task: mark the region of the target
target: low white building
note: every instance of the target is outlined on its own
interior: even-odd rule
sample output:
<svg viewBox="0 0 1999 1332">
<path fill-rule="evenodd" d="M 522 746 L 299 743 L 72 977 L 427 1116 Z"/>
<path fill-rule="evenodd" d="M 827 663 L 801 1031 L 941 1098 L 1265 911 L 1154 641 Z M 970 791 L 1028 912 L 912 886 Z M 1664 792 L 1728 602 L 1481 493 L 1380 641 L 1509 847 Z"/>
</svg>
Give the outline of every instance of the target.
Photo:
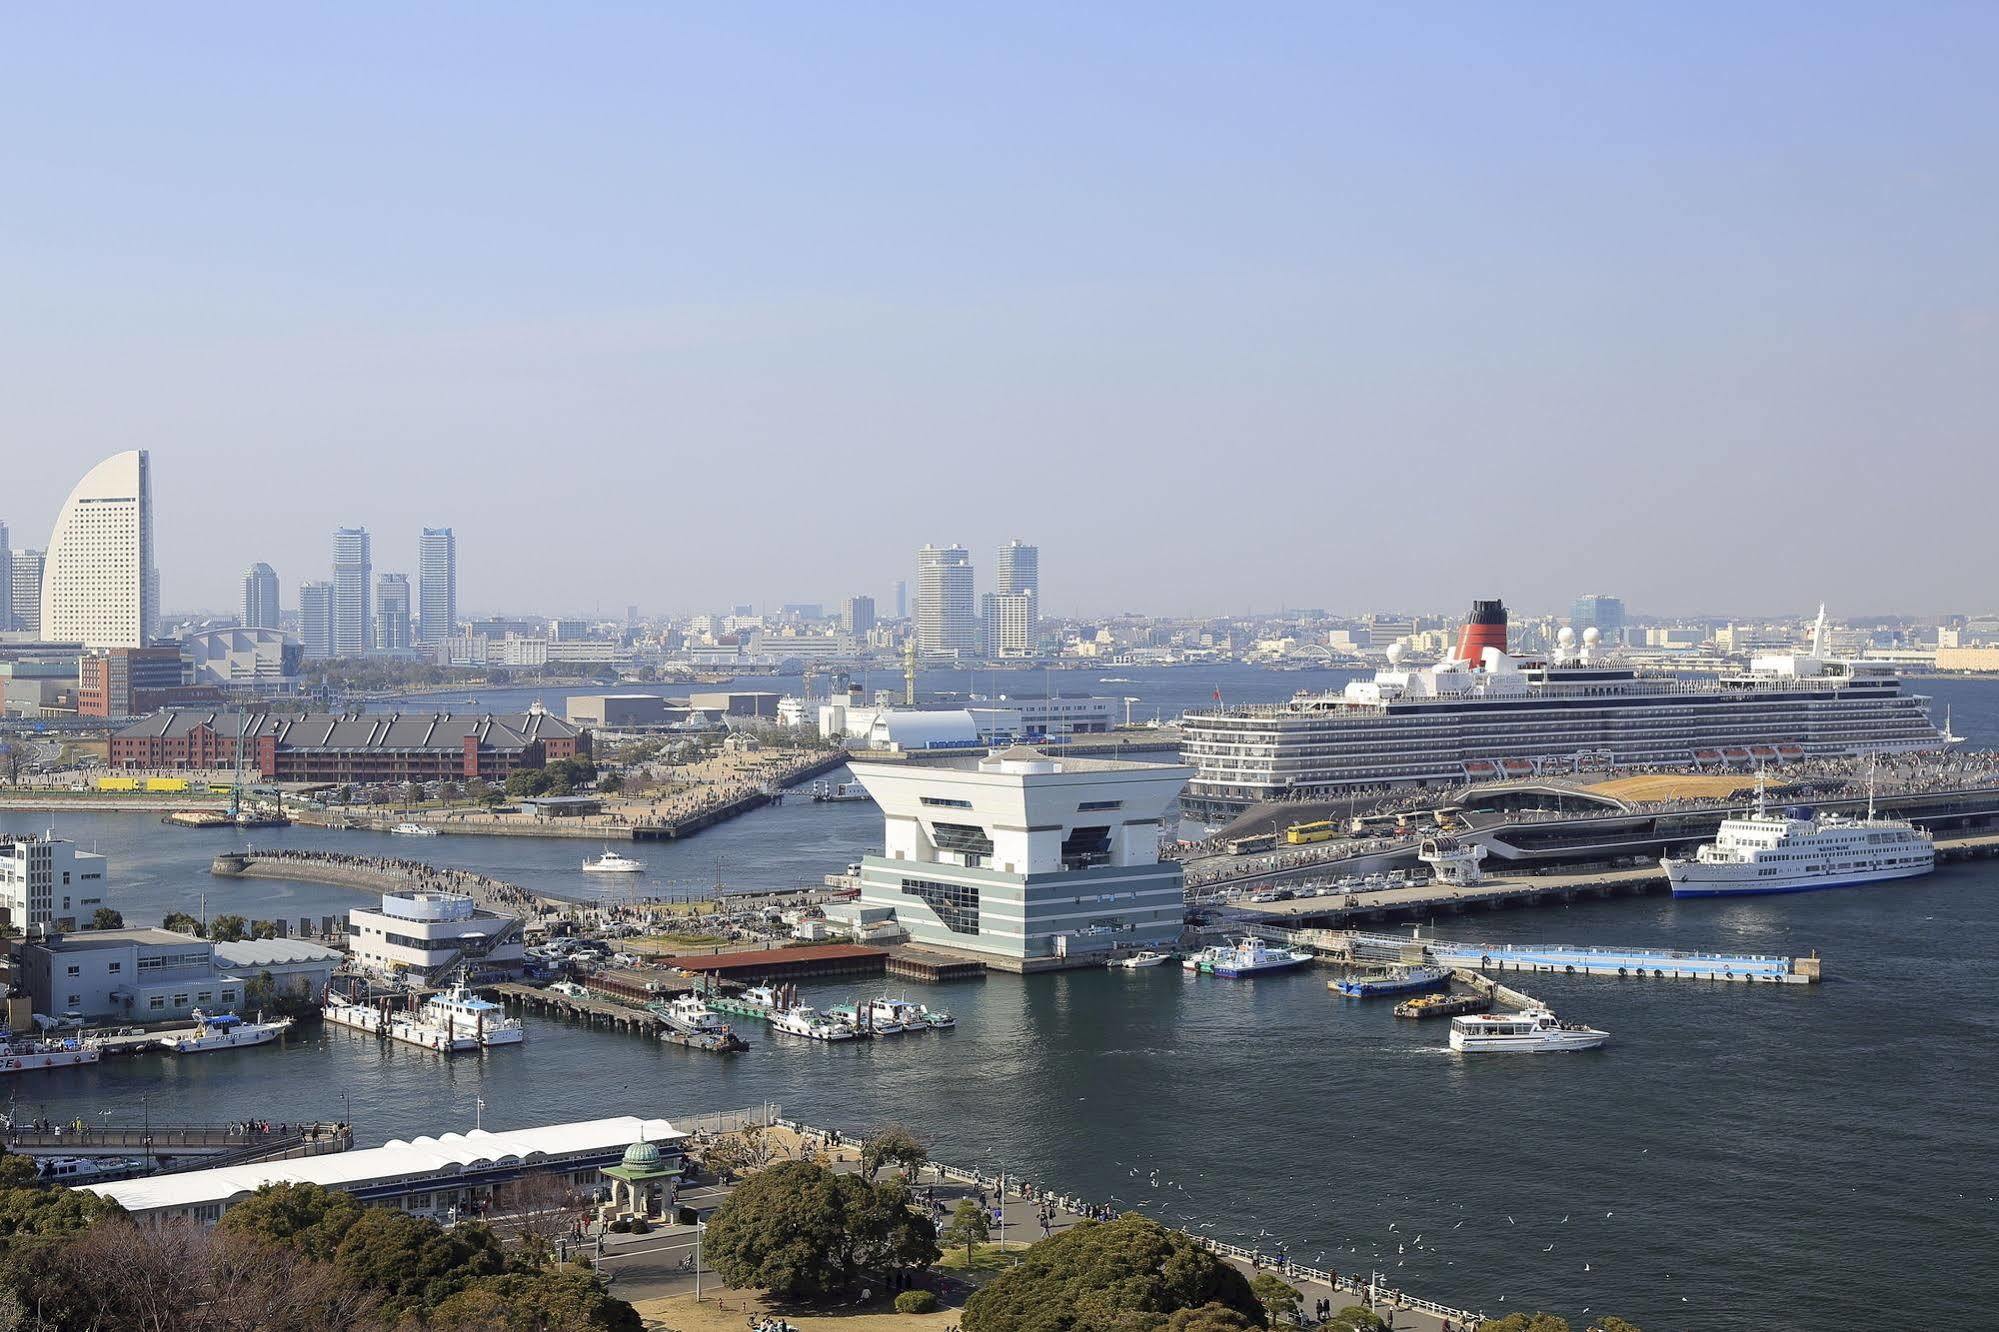
<svg viewBox="0 0 1999 1332">
<path fill-rule="evenodd" d="M 519 971 L 525 958 L 520 919 L 481 909 L 470 896 L 446 892 L 384 893 L 380 909 L 353 909 L 347 914 L 350 956 L 355 966 L 387 977 L 410 975 L 437 982 L 462 965 L 474 976 Z"/>
<path fill-rule="evenodd" d="M 892 918 L 917 943 L 982 954 L 1025 968 L 1125 947 L 1171 945 L 1184 927 L 1182 868 L 1158 858 L 1161 835 L 1178 816 L 1177 797 L 1193 770 L 1185 766 L 1052 757 L 1030 748 L 1012 749 L 918 764 L 853 762 L 853 772 L 884 813 L 884 849 L 861 860 L 858 923 Z"/>
<path fill-rule="evenodd" d="M 0 925 L 25 934 L 37 927 L 60 931 L 88 925 L 94 912 L 106 903 L 107 862 L 102 854 L 79 850 L 74 844 L 48 834 L 0 835 Z"/>
</svg>

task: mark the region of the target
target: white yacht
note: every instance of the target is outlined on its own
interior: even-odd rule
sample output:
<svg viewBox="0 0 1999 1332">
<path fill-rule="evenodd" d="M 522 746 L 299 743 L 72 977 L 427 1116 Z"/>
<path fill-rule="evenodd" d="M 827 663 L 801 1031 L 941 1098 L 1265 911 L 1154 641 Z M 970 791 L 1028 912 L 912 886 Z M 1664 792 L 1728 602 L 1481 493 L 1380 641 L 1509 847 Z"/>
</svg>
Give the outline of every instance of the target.
<svg viewBox="0 0 1999 1332">
<path fill-rule="evenodd" d="M 521 1043 L 525 1037 L 525 1026 L 517 1019 L 507 1018 L 501 1005 L 482 998 L 461 983 L 455 983 L 446 990 L 428 999 L 418 1011 L 418 1020 L 425 1025 L 442 1029 L 459 1039 L 470 1038 L 477 1048 Z"/>
<path fill-rule="evenodd" d="M 1454 1017 L 1451 1022 L 1449 1045 L 1452 1050 L 1468 1053 L 1537 1053 L 1592 1049 L 1603 1045 L 1609 1038 L 1608 1032 L 1578 1024 L 1562 1023 L 1549 1010 L 1535 1008 L 1511 1014 L 1483 1014 Z"/>
<path fill-rule="evenodd" d="M 1154 950 L 1147 949 L 1109 960 L 1106 964 L 1109 968 L 1138 969 L 1160 966 L 1171 959 L 1168 954 Z"/>
<path fill-rule="evenodd" d="M 397 825 L 392 831 L 394 835 L 404 836 L 427 837 L 439 836 L 439 832 L 436 828 L 414 822 L 404 822 Z"/>
<path fill-rule="evenodd" d="M 586 859 L 582 865 L 582 871 L 592 873 L 642 873 L 647 867 L 643 861 L 625 856 L 606 848 L 601 856 L 595 859 Z"/>
<path fill-rule="evenodd" d="M 853 1027 L 833 1020 L 822 1014 L 816 1008 L 800 1005 L 772 1013 L 769 1020 L 773 1028 L 786 1033 L 826 1041 L 841 1041 L 855 1039 L 856 1033 Z"/>
<path fill-rule="evenodd" d="M 1795 806 L 1771 814 L 1760 775 L 1753 814 L 1723 821 L 1714 842 L 1701 845 L 1692 858 L 1661 858 L 1674 897 L 1699 897 L 1791 893 L 1920 876 L 1934 869 L 1935 855 L 1930 833 L 1906 821 L 1875 817 L 1871 779 L 1868 815 L 1857 819 Z"/>
<path fill-rule="evenodd" d="M 162 1037 L 158 1042 L 161 1048 L 174 1053 L 195 1053 L 259 1045 L 275 1040 L 290 1028 L 292 1020 L 284 1018 L 267 1021 L 260 1014 L 256 1022 L 247 1022 L 233 1014 L 208 1015 L 197 1009 L 193 1015 L 196 1025 L 192 1035 Z"/>
<path fill-rule="evenodd" d="M 869 1028 L 878 1034 L 889 1034 L 927 1030 L 928 1026 L 918 1006 L 905 1000 L 897 1000 L 883 996 L 871 1000 L 866 1007 L 866 1017 Z"/>
</svg>

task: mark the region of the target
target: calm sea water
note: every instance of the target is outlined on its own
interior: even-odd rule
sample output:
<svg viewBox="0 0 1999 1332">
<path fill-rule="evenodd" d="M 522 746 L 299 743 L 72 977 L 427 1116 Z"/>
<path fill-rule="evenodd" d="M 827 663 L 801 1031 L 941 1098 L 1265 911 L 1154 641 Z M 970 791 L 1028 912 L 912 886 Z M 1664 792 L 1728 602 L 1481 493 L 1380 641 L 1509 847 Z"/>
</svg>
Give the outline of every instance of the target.
<svg viewBox="0 0 1999 1332">
<path fill-rule="evenodd" d="M 1620 901 L 1458 920 L 1444 931 L 1462 937 L 1824 954 L 1829 978 L 1822 986 L 1763 989 L 1587 978 L 1539 978 L 1531 988 L 1565 1014 L 1611 1029 L 1615 1043 L 1598 1054 L 1515 1060 L 1452 1057 L 1436 1025 L 1397 1022 L 1386 1004 L 1340 1001 L 1310 972 L 1241 983 L 1190 978 L 1178 970 L 1002 977 L 921 992 L 961 1017 L 957 1031 L 835 1047 L 754 1032 L 751 1052 L 727 1059 L 536 1020 L 527 1046 L 453 1061 L 328 1030 L 270 1049 L 175 1060 L 146 1056 L 14 1083 L 22 1111 L 127 1122 L 352 1114 L 364 1142 L 469 1126 L 481 1097 L 489 1127 L 625 1112 L 676 1115 L 775 1100 L 803 1118 L 857 1129 L 899 1120 L 931 1136 L 944 1157 L 987 1164 L 1243 1241 L 1288 1240 L 1293 1255 L 1350 1270 L 1374 1267 L 1428 1296 L 1495 1313 L 1524 1307 L 1623 1312 L 1650 1329 L 1828 1328 L 1892 1307 L 1909 1326 L 1990 1326 L 1999 1303 L 1999 1155 L 1999 1057 L 1999 865 L 1952 866 L 1910 885 L 1736 902 Z M 207 860 L 238 836 L 167 829 L 141 815 L 65 817 L 61 831 L 111 854 L 117 898 L 136 922 L 199 904 L 256 915 L 322 915 L 362 899 L 322 886 L 212 880 Z M 814 881 L 875 844 L 873 808 L 790 803 L 674 844 L 643 847 L 662 892 L 722 882 L 737 889 Z M 415 840 L 292 829 L 253 835 L 255 843 L 367 848 L 484 868 L 529 885 L 584 894 L 583 843 L 446 838 Z M 1976 742 L 1999 742 L 1999 687 L 1924 683 Z M 1300 687 L 1300 675 L 1264 676 L 1266 698 Z M 852 991 L 821 984 L 808 997 L 830 1003 Z M 0 828 L 39 827 L 37 816 L 2 816 Z"/>
</svg>

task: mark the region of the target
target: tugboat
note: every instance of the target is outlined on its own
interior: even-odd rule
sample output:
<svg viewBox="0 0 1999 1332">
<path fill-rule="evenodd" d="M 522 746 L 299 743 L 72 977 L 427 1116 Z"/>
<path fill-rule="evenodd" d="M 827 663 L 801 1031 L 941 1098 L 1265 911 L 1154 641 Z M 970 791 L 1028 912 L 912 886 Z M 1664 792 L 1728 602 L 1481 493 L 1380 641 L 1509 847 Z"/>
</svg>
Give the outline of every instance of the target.
<svg viewBox="0 0 1999 1332">
<path fill-rule="evenodd" d="M 1393 1011 L 1397 1018 L 1424 1019 L 1448 1017 L 1485 1012 L 1492 1003 L 1487 996 L 1476 994 L 1451 995 L 1440 993 L 1431 993 L 1396 1005 Z"/>
<path fill-rule="evenodd" d="M 666 1004 L 647 1004 L 647 1011 L 659 1016 L 667 1027 L 660 1036 L 671 1043 L 718 1052 L 747 1051 L 748 1043 L 734 1033 L 729 1025 L 697 995 L 689 994 L 678 997 Z"/>
</svg>

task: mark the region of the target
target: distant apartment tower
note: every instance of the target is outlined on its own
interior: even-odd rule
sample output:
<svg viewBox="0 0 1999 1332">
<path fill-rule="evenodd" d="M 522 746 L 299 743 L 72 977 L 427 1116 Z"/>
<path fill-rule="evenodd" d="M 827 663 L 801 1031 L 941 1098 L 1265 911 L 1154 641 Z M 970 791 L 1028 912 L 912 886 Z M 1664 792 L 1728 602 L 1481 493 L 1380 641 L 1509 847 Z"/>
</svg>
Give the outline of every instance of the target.
<svg viewBox="0 0 1999 1332">
<path fill-rule="evenodd" d="M 11 552 L 10 597 L 12 621 L 15 631 L 40 637 L 42 588 L 45 560 L 44 552 L 36 549 L 19 549 Z"/>
<path fill-rule="evenodd" d="M 903 580 L 897 580 L 894 584 L 895 615 L 898 620 L 907 618 L 908 614 L 907 595 L 907 582 Z"/>
<path fill-rule="evenodd" d="M 1610 643 L 1622 642 L 1625 625 L 1625 608 L 1621 597 L 1599 594 L 1587 594 L 1576 599 L 1572 605 L 1570 619 L 1572 627 L 1580 634 L 1583 630 L 1593 627 L 1599 630 L 1603 640 Z"/>
<path fill-rule="evenodd" d="M 997 561 L 995 590 L 998 594 L 1025 593 L 1039 598 L 1038 547 L 1014 540 L 999 548 Z"/>
<path fill-rule="evenodd" d="M 453 637 L 457 620 L 456 599 L 456 550 L 454 529 L 447 528 L 424 528 L 420 537 L 418 589 L 421 598 L 417 624 L 417 641 L 426 645 L 440 644 Z"/>
<path fill-rule="evenodd" d="M 334 533 L 333 572 L 334 594 L 332 640 L 333 655 L 344 657 L 365 655 L 373 644 L 371 537 L 366 528 L 341 528 Z"/>
<path fill-rule="evenodd" d="M 845 599 L 841 619 L 843 631 L 858 636 L 865 636 L 874 628 L 876 621 L 876 611 L 874 598 L 864 595 L 856 595 Z"/>
<path fill-rule="evenodd" d="M 4 521 L 0 521 L 0 633 L 14 629 L 12 589 L 12 555 L 8 527 Z"/>
<path fill-rule="evenodd" d="M 923 547 L 918 554 L 916 630 L 918 649 L 923 652 L 978 652 L 980 645 L 980 634 L 974 596 L 974 571 L 967 551 L 961 547 Z"/>
<path fill-rule="evenodd" d="M 303 657 L 309 659 L 325 659 L 334 656 L 333 636 L 334 584 L 322 581 L 313 581 L 299 584 L 299 633 Z"/>
<path fill-rule="evenodd" d="M 38 632 L 52 641 L 79 642 L 90 648 L 145 645 L 157 625 L 158 578 L 155 566 L 149 454 L 142 449 L 116 454 L 93 467 L 69 494 L 58 515 L 44 559 Z"/>
<path fill-rule="evenodd" d="M 1027 592 L 987 593 L 983 599 L 984 652 L 989 657 L 1030 657 L 1036 654 L 1037 640 L 1035 596 Z"/>
<path fill-rule="evenodd" d="M 244 574 L 241 625 L 246 628 L 279 628 L 281 620 L 279 577 L 268 563 L 259 562 L 252 565 Z"/>
<path fill-rule="evenodd" d="M 411 588 L 407 574 L 385 572 L 379 576 L 376 587 L 376 646 L 378 650 L 394 652 L 407 651 L 412 645 Z"/>
</svg>

